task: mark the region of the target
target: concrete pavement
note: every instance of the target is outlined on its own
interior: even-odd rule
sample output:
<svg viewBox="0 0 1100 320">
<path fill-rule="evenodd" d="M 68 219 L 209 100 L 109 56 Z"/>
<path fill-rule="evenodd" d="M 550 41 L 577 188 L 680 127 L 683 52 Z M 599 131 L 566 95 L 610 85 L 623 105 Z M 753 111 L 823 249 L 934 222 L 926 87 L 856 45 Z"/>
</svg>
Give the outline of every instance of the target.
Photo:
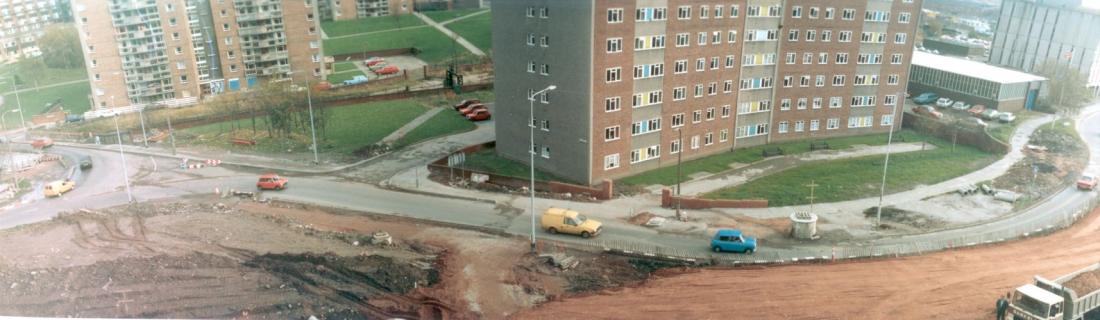
<svg viewBox="0 0 1100 320">
<path fill-rule="evenodd" d="M 470 52 L 478 56 L 487 56 L 484 52 L 478 48 L 461 36 L 428 17 L 418 12 L 413 11 L 413 14 L 431 26 L 443 33 L 448 37 L 456 41 Z"/>
<path fill-rule="evenodd" d="M 536 229 L 538 236 L 565 242 L 639 248 L 703 257 L 707 256 L 705 225 L 671 223 L 677 231 L 654 230 L 628 224 L 620 219 L 643 210 L 670 216 L 670 211 L 654 207 L 654 202 L 640 202 L 634 198 L 622 198 L 602 203 L 581 203 L 550 199 L 537 199 L 534 210 L 527 210 L 526 194 L 492 194 L 489 198 L 493 203 L 455 199 L 442 199 L 434 196 L 400 192 L 326 176 L 291 176 L 291 187 L 283 191 L 263 193 L 265 197 L 448 222 L 496 229 L 523 236 L 531 233 L 531 218 L 551 206 L 575 208 L 600 218 L 605 224 L 607 232 L 593 241 L 560 235 L 546 235 Z M 870 255 L 909 250 L 904 248 L 938 248 L 944 239 L 966 239 L 970 235 L 997 232 L 1009 235 L 1041 225 L 1054 224 L 1066 221 L 1067 215 L 1089 204 L 1095 197 L 1095 193 L 1068 190 L 1054 198 L 1012 218 L 976 226 L 916 235 L 892 237 L 839 244 L 841 256 L 863 251 Z M 133 188 L 141 201 L 190 195 L 212 195 L 212 190 L 233 188 L 247 190 L 254 188 L 255 174 L 236 172 L 228 168 L 208 168 L 179 173 L 177 169 L 169 169 L 165 172 L 147 173 L 146 182 L 138 184 Z M 0 226 L 9 227 L 27 222 L 47 219 L 59 211 L 85 207 L 97 208 L 125 204 L 125 192 L 116 187 L 113 191 L 104 185 L 105 190 L 85 191 L 90 194 L 75 193 L 65 201 L 25 207 L 0 214 Z M 435 153 L 447 154 L 450 147 L 469 145 L 468 141 L 455 141 L 454 136 L 441 139 L 447 143 L 427 143 L 419 145 L 414 152 L 394 155 L 379 162 L 379 177 L 395 170 L 400 174 L 386 182 L 392 185 L 405 184 L 426 173 L 413 170 L 411 177 L 404 168 L 421 166 Z M 762 260 L 827 256 L 835 244 L 817 243 L 785 247 L 771 247 L 763 242 L 761 251 L 752 257 L 721 256 Z M 1095 114 L 1081 119 L 1078 127 L 1088 144 L 1093 160 L 1100 154 L 1100 117 Z M 477 191 L 450 188 L 422 179 L 420 188 L 460 195 Z M 482 126 L 463 137 L 491 137 L 491 127 Z M 1021 125 L 1021 131 L 1031 132 L 1041 121 L 1029 121 Z M 1014 153 L 1025 143 L 1026 139 L 1013 139 Z M 94 172 L 92 179 L 104 179 L 105 171 Z M 1091 161 L 1088 170 L 1097 171 L 1096 161 Z M 354 171 L 375 171 L 374 165 Z M 993 174 L 1000 169 L 994 168 L 983 174 Z M 1099 105 L 1089 110 L 1100 111 Z"/>
<path fill-rule="evenodd" d="M 433 117 L 446 108 L 438 107 L 429 110 L 396 130 L 389 135 L 383 138 L 380 142 L 383 143 L 391 143 L 396 141 L 404 136 L 414 129 Z"/>
</svg>

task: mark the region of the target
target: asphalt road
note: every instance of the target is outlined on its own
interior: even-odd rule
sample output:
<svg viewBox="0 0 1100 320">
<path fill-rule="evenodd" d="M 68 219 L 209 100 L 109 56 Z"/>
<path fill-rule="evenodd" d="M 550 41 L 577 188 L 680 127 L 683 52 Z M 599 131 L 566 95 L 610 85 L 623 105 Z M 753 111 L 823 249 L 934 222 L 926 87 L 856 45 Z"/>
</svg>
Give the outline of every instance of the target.
<svg viewBox="0 0 1100 320">
<path fill-rule="evenodd" d="M 531 233 L 531 216 L 522 208 L 508 208 L 485 202 L 452 199 L 393 191 L 366 184 L 348 182 L 324 176 L 291 176 L 287 190 L 263 192 L 265 197 L 329 206 L 491 228 L 523 236 Z M 0 229 L 49 219 L 58 213 L 83 208 L 100 208 L 126 204 L 127 199 L 122 180 L 118 153 L 58 147 L 53 151 L 69 157 L 88 153 L 96 166 L 79 179 L 77 189 L 59 199 L 45 199 L 16 207 L 0 213 Z M 153 158 L 127 155 L 129 173 L 135 180 L 132 187 L 137 201 L 178 197 L 188 195 L 208 195 L 212 197 L 215 189 L 255 190 L 256 174 L 224 168 L 210 168 L 187 170 L 172 167 L 173 162 L 162 158 L 159 170 L 151 170 Z M 1013 217 L 975 226 L 924 234 L 879 239 L 872 241 L 873 245 L 883 247 L 898 246 L 1000 230 L 1017 231 L 1025 227 L 1059 219 L 1067 210 L 1081 206 L 1096 194 L 1068 188 L 1049 200 Z M 594 244 L 609 242 L 621 247 L 644 249 L 663 246 L 671 254 L 707 255 L 708 242 L 704 237 L 659 233 L 653 230 L 616 221 L 604 221 L 605 232 L 592 241 L 565 235 L 550 235 L 540 230 L 536 231 L 539 237 L 568 242 Z M 1078 127 L 1090 150 L 1091 160 L 1086 171 L 1100 172 L 1096 159 L 1100 159 L 1100 115 L 1094 113 L 1079 120 Z M 756 255 L 762 258 L 822 256 L 829 250 L 828 244 L 793 248 L 769 248 L 764 242 Z M 536 213 L 546 208 L 536 203 Z"/>
</svg>

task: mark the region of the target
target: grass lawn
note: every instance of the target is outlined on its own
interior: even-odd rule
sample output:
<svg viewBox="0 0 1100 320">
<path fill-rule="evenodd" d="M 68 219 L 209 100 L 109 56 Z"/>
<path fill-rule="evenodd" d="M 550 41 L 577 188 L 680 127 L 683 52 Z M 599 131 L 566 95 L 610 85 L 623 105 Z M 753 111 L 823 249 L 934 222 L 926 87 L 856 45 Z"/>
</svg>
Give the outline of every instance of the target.
<svg viewBox="0 0 1100 320">
<path fill-rule="evenodd" d="M 465 163 L 459 167 L 507 176 L 526 179 L 530 179 L 530 168 L 527 164 L 507 159 L 496 154 L 495 149 L 490 148 L 478 151 L 467 155 Z M 549 180 L 556 181 L 569 182 L 551 174 L 536 170 L 535 175 L 536 180 L 545 181 Z"/>
<path fill-rule="evenodd" d="M 1019 124 L 1030 119 L 1043 115 L 1036 112 L 1025 111 L 1016 114 L 1017 118 L 1013 123 L 1003 124 L 989 128 L 987 131 L 991 136 L 1000 141 L 1005 143 L 1009 143 L 1011 138 Z"/>
<path fill-rule="evenodd" d="M 362 71 L 353 70 L 351 71 L 331 74 L 327 76 L 327 81 L 333 84 L 339 84 L 346 80 L 350 80 L 356 76 L 360 76 L 365 75 Z"/>
<path fill-rule="evenodd" d="M 374 17 L 370 17 L 352 20 L 338 21 L 329 21 L 321 23 L 322 28 L 328 37 L 335 37 L 362 33 L 388 30 L 413 26 L 418 26 L 425 25 L 423 21 L 412 15 L 393 15 L 395 16 Z"/>
<path fill-rule="evenodd" d="M 421 12 L 426 16 L 439 23 L 471 14 L 482 11 L 488 10 L 489 9 L 474 8 L 469 9 L 450 10 L 444 11 L 435 11 Z"/>
<path fill-rule="evenodd" d="M 87 79 L 87 73 L 84 68 L 64 69 L 47 68 L 42 65 L 35 66 L 29 63 L 16 63 L 14 64 L 0 65 L 0 75 L 5 74 L 12 74 L 19 75 L 23 83 L 18 86 L 21 89 L 33 88 L 37 86 L 44 86 L 56 83 Z M 0 91 L 5 93 L 11 91 L 12 87 L 10 82 L 5 79 L 0 85 Z"/>
<path fill-rule="evenodd" d="M 448 135 L 474 130 L 477 126 L 466 119 L 460 114 L 449 108 L 445 107 L 446 108 L 435 115 L 431 118 L 402 137 L 395 142 L 396 147 L 401 147 L 413 144 L 417 142 Z"/>
<path fill-rule="evenodd" d="M 429 63 L 439 62 L 451 57 L 452 49 L 452 40 L 434 28 L 418 28 L 414 29 L 357 36 L 348 38 L 324 40 L 325 55 L 337 55 L 387 49 L 414 47 L 420 50 L 419 58 Z M 454 50 L 461 54 L 469 53 L 460 45 L 453 45 Z"/>
<path fill-rule="evenodd" d="M 71 114 L 81 114 L 89 110 L 91 102 L 88 97 L 91 92 L 89 84 L 85 82 L 76 83 L 36 90 L 32 89 L 19 93 L 19 100 L 25 113 L 24 117 L 26 121 L 30 121 L 32 115 L 38 114 L 45 110 L 47 104 L 52 102 L 60 98 L 65 106 L 66 110 Z M 14 93 L 5 93 L 3 97 L 4 99 L 4 110 L 9 110 L 16 105 L 16 98 Z M 19 124 L 19 118 L 17 114 L 12 114 L 5 117 L 5 125 Z"/>
<path fill-rule="evenodd" d="M 329 108 L 323 111 L 327 124 L 327 128 L 323 135 L 318 131 L 318 139 L 324 137 L 324 141 L 320 143 L 323 151 L 349 154 L 362 147 L 375 143 L 426 111 L 426 107 L 409 100 L 390 101 Z M 252 138 L 258 141 L 257 150 L 267 152 L 284 152 L 289 148 L 300 152 L 310 144 L 309 131 L 296 132 L 292 142 L 287 142 L 285 138 L 275 138 L 267 137 L 265 129 L 266 117 L 258 117 L 257 122 L 259 129 L 256 136 L 252 137 L 251 122 L 250 118 L 233 122 L 223 122 L 181 130 L 188 135 L 205 135 L 200 143 L 207 143 L 219 146 L 229 147 L 228 139 L 233 137 L 244 138 Z M 238 126 L 242 129 L 234 132 L 233 126 Z"/>
<path fill-rule="evenodd" d="M 809 152 L 809 142 L 805 141 L 778 143 L 741 149 L 697 159 L 686 161 L 682 164 L 683 177 L 688 177 L 693 174 L 701 172 L 719 173 L 730 169 L 729 165 L 733 163 L 750 163 L 764 159 L 762 152 L 766 148 L 779 147 L 788 155 Z M 621 179 L 616 182 L 621 184 L 643 186 L 658 184 L 663 185 L 672 185 L 676 183 L 676 166 L 668 166 Z M 873 134 L 868 135 L 825 139 L 831 149 L 840 150 L 849 148 L 853 145 L 886 145 L 888 134 Z M 895 142 L 904 141 L 920 141 L 928 138 L 911 131 L 904 130 L 895 135 Z"/>
<path fill-rule="evenodd" d="M 334 63 L 334 72 L 337 73 L 354 70 L 359 70 L 357 66 L 355 65 L 354 61 L 340 61 L 342 62 L 338 62 Z"/>
<path fill-rule="evenodd" d="M 477 47 L 487 53 L 491 51 L 491 29 L 492 13 L 487 13 L 448 24 L 445 26 L 458 34 Z"/>
<path fill-rule="evenodd" d="M 803 186 L 813 180 L 818 186 L 815 190 L 816 202 L 823 203 L 842 201 L 877 196 L 881 182 L 884 157 L 878 155 L 858 158 L 818 162 L 790 169 L 749 182 L 740 186 L 718 190 L 704 195 L 705 198 L 720 199 L 768 199 L 770 206 L 782 206 L 808 204 L 809 189 Z M 996 160 L 997 156 L 966 146 L 960 146 L 952 153 L 949 142 L 930 138 L 929 142 L 940 147 L 934 150 L 895 154 L 891 156 L 886 188 L 886 193 L 894 193 L 913 189 L 919 185 L 930 185 L 963 175 L 983 167 Z"/>
</svg>

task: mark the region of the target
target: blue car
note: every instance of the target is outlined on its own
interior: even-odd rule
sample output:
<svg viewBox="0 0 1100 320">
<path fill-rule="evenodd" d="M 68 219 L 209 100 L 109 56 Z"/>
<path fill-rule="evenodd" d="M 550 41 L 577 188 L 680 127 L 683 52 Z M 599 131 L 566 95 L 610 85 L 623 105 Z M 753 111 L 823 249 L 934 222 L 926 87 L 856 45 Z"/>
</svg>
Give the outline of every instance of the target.
<svg viewBox="0 0 1100 320">
<path fill-rule="evenodd" d="M 756 238 L 744 236 L 740 230 L 730 229 L 719 229 L 711 241 L 711 247 L 714 252 L 737 252 L 749 254 L 753 253 L 757 247 L 757 243 Z"/>
<path fill-rule="evenodd" d="M 920 104 L 929 104 L 934 102 L 939 98 L 937 94 L 930 92 L 926 92 L 928 93 L 923 93 L 912 99 L 917 103 Z"/>
</svg>

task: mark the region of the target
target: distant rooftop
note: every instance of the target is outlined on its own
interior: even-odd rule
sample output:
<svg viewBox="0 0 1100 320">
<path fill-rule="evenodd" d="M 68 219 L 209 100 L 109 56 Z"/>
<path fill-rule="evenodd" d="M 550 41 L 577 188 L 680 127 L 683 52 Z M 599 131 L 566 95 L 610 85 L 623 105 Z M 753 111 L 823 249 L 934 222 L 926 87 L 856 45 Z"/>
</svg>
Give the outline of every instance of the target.
<svg viewBox="0 0 1100 320">
<path fill-rule="evenodd" d="M 963 75 L 998 83 L 1015 83 L 1048 80 L 1043 77 L 1014 70 L 998 67 L 983 63 L 960 58 L 938 55 L 930 53 L 918 51 L 914 51 L 914 55 L 912 60 L 912 64 L 924 67 Z"/>
</svg>

